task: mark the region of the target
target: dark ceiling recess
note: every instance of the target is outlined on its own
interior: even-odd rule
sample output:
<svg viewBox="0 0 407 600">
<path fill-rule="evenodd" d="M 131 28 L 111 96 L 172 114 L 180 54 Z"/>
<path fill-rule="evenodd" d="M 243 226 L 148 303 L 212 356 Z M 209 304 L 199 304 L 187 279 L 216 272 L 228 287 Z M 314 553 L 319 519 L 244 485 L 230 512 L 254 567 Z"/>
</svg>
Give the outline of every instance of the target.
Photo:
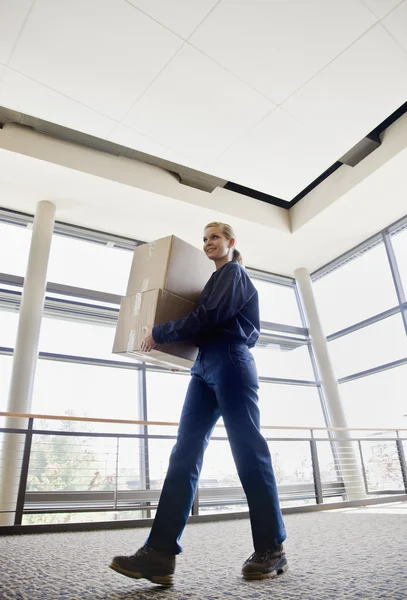
<svg viewBox="0 0 407 600">
<path fill-rule="evenodd" d="M 292 200 L 289 204 L 289 209 L 297 203 L 304 197 L 313 189 L 319 185 L 320 183 L 326 179 L 340 167 L 342 166 L 342 162 L 337 161 L 332 165 L 317 178 L 292 199 Z"/>
<path fill-rule="evenodd" d="M 343 164 L 354 166 L 370 153 L 380 146 L 381 141 L 380 136 L 387 128 L 407 112 L 407 101 L 405 103 L 384 120 L 343 157 L 332 165 L 298 194 L 290 201 L 285 200 L 232 182 L 227 182 L 224 186 L 224 188 L 282 208 L 289 209 L 302 199 L 312 190 L 339 168 Z"/>
<path fill-rule="evenodd" d="M 290 202 L 274 196 L 231 182 L 227 182 L 224 186 L 224 188 L 234 192 L 254 198 L 273 205 L 278 206 L 282 208 L 290 208 Z"/>
</svg>

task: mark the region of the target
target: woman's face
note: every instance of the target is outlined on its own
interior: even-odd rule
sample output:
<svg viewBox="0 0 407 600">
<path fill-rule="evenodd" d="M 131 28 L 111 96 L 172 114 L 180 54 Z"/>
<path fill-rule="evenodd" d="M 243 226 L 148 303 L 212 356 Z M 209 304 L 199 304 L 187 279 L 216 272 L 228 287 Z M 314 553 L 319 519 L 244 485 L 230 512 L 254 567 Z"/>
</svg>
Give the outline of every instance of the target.
<svg viewBox="0 0 407 600">
<path fill-rule="evenodd" d="M 226 257 L 234 243 L 233 239 L 229 240 L 226 238 L 219 227 L 210 227 L 205 230 L 203 240 L 204 244 L 203 249 L 209 259 L 216 261 Z"/>
</svg>

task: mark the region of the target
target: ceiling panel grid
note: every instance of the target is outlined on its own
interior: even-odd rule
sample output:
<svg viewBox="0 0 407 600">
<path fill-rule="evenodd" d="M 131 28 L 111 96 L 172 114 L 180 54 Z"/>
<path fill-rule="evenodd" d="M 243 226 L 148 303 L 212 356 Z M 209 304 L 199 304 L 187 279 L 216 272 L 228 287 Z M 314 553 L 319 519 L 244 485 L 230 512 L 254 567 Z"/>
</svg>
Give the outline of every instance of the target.
<svg viewBox="0 0 407 600">
<path fill-rule="evenodd" d="M 407 1 L 387 0 L 199 0 L 0 0 L 2 24 L 0 39 L 0 105 L 139 150 L 286 200 L 292 199 L 406 101 L 407 91 Z"/>
<path fill-rule="evenodd" d="M 52 0 L 37 0 L 9 63 L 10 67 L 116 120 L 120 119 L 165 66 L 168 61 L 183 44 L 183 40 L 124 1 L 116 2 L 109 0 L 74 0 L 59 2 Z"/>
</svg>

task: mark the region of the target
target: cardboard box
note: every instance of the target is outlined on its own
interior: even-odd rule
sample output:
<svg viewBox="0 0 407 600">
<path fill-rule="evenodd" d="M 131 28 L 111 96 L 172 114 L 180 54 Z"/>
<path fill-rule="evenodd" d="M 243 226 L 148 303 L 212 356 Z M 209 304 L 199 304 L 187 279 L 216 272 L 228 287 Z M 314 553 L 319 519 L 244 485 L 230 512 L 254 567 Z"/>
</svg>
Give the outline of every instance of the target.
<svg viewBox="0 0 407 600">
<path fill-rule="evenodd" d="M 203 251 L 172 235 L 153 242 L 141 245 L 135 248 L 126 295 L 131 296 L 138 293 L 157 289 L 161 289 L 191 301 L 196 302 L 202 290 L 215 269 L 213 262 L 207 258 Z"/>
<path fill-rule="evenodd" d="M 157 363 L 167 367 L 189 369 L 191 368 L 196 358 L 198 350 L 193 344 L 186 342 L 158 345 L 150 353 L 142 353 L 140 345 L 145 332 L 142 327 L 147 327 L 168 322 L 185 316 L 195 308 L 195 304 L 188 300 L 161 289 L 155 289 L 122 298 L 113 349 L 113 353 L 125 355 L 144 362 Z"/>
</svg>

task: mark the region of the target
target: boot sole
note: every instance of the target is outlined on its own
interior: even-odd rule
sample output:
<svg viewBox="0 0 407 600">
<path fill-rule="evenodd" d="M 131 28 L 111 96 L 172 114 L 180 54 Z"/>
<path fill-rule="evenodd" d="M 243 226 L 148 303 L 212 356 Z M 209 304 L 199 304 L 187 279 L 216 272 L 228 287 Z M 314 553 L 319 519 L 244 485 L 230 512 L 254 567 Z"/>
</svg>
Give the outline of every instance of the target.
<svg viewBox="0 0 407 600">
<path fill-rule="evenodd" d="M 287 571 L 289 567 L 287 563 L 277 569 L 268 573 L 263 573 L 259 571 L 258 572 L 244 573 L 243 574 L 244 579 L 249 581 L 254 580 L 260 580 L 265 579 L 274 578 L 282 574 Z"/>
<path fill-rule="evenodd" d="M 144 573 L 135 571 L 129 571 L 120 567 L 116 563 L 111 563 L 109 566 L 111 569 L 125 576 L 135 579 L 146 579 L 156 584 L 169 587 L 173 585 L 173 574 L 163 575 L 148 575 Z"/>
</svg>

